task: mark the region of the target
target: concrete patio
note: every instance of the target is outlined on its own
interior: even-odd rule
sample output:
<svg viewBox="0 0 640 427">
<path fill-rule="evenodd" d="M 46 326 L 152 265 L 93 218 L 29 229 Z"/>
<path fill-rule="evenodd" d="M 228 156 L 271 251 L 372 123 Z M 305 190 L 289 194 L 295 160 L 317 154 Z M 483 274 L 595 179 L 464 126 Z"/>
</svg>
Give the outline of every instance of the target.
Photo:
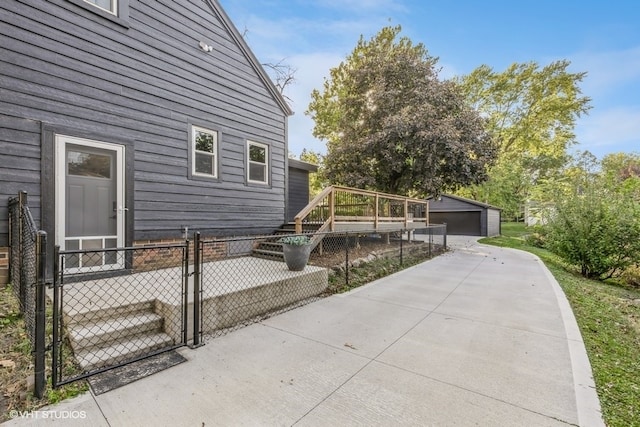
<svg viewBox="0 0 640 427">
<path fill-rule="evenodd" d="M 84 369 L 92 369 L 114 363 L 181 342 L 183 333 L 182 317 L 185 301 L 187 305 L 187 319 L 193 319 L 194 284 L 193 275 L 189 276 L 187 294 L 183 296 L 183 271 L 181 266 L 66 284 L 63 293 L 63 313 L 71 344 L 78 361 Z M 299 272 L 288 271 L 285 263 L 252 257 L 240 257 L 205 263 L 202 268 L 201 299 L 202 333 L 208 334 L 319 294 L 328 286 L 328 274 L 325 268 L 310 266 Z M 187 321 L 187 334 L 190 340 L 193 336 L 193 323 Z"/>
</svg>

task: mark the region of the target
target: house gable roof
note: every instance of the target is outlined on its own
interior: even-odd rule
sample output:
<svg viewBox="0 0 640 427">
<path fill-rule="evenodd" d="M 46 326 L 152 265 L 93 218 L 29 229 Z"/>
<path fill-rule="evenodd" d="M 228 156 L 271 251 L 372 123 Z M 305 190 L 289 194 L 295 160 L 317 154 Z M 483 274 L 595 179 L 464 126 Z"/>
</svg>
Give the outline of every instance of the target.
<svg viewBox="0 0 640 427">
<path fill-rule="evenodd" d="M 204 0 L 214 14 L 219 18 L 221 23 L 229 33 L 233 40 L 248 59 L 252 67 L 256 72 L 260 79 L 284 113 L 288 116 L 293 115 L 293 112 L 280 92 L 278 91 L 273 82 L 244 39 L 222 7 L 218 0 Z"/>
<path fill-rule="evenodd" d="M 302 161 L 295 159 L 288 158 L 288 164 L 290 168 L 293 168 L 303 170 L 310 172 L 316 172 L 318 171 L 318 167 L 317 165 Z"/>
</svg>

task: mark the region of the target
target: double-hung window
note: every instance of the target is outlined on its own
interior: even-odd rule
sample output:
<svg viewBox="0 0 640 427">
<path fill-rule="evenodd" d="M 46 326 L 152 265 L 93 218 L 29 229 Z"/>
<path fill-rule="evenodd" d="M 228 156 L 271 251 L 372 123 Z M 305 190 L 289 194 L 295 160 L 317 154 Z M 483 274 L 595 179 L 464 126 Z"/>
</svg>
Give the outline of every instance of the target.
<svg viewBox="0 0 640 427">
<path fill-rule="evenodd" d="M 191 134 L 192 154 L 192 174 L 198 176 L 213 178 L 218 178 L 218 134 L 217 132 L 194 126 L 193 125 Z"/>
<path fill-rule="evenodd" d="M 249 183 L 268 184 L 269 181 L 268 176 L 269 158 L 268 145 L 258 143 L 250 141 L 247 141 L 247 180 Z"/>
</svg>

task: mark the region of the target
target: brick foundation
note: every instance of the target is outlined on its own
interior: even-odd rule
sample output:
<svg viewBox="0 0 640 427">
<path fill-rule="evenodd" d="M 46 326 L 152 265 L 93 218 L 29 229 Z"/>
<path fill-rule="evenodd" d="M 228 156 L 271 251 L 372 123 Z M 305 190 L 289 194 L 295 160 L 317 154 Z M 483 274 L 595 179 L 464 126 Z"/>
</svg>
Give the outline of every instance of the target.
<svg viewBox="0 0 640 427">
<path fill-rule="evenodd" d="M 154 270 L 158 269 L 181 266 L 183 253 L 182 248 L 162 247 L 168 245 L 185 243 L 183 239 L 162 239 L 160 240 L 144 240 L 135 242 L 134 247 L 144 248 L 144 250 L 134 252 L 133 261 L 133 270 L 137 272 Z M 227 257 L 227 243 L 223 241 L 205 244 L 203 248 L 203 262 L 209 262 Z M 189 258 L 191 262 L 194 258 L 194 246 L 192 241 L 189 248 Z"/>
<path fill-rule="evenodd" d="M 143 240 L 134 242 L 134 247 L 139 248 L 144 248 L 144 250 L 134 251 L 133 260 L 133 270 L 137 272 L 142 271 L 147 271 L 165 268 L 178 267 L 182 265 L 182 260 L 183 252 L 181 248 L 173 248 L 161 247 L 173 244 L 183 244 L 185 240 L 179 239 L 163 239 L 161 240 Z M 203 246 L 203 262 L 209 262 L 226 258 L 228 250 L 226 241 L 209 242 Z M 10 248 L 6 247 L 0 247 L 0 286 L 7 285 L 9 278 L 9 256 Z M 190 245 L 189 259 L 193 264 L 194 254 L 194 246 L 192 241 Z"/>
</svg>

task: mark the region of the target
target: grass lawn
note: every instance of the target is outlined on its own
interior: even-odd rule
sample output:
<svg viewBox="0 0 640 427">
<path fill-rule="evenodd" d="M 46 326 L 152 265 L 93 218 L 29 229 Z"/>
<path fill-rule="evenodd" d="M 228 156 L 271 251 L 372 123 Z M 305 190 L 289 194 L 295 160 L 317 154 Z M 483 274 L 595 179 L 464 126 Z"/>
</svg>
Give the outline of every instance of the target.
<svg viewBox="0 0 640 427">
<path fill-rule="evenodd" d="M 523 223 L 504 223 L 502 227 L 502 237 L 480 239 L 481 243 L 524 250 L 538 255 L 556 278 L 568 298 L 581 331 L 591 364 L 605 422 L 609 426 L 640 426 L 640 289 L 626 286 L 613 282 L 606 283 L 582 278 L 571 266 L 567 266 L 559 257 L 544 249 L 527 245 L 525 237 L 529 232 Z"/>
<path fill-rule="evenodd" d="M 51 351 L 46 352 L 46 374 L 48 381 L 43 399 L 37 399 L 33 394 L 33 381 L 34 373 L 33 358 L 30 341 L 25 330 L 25 323 L 21 313 L 19 303 L 11 288 L 8 286 L 0 289 L 0 423 L 9 420 L 11 411 L 16 410 L 25 412 L 34 410 L 45 405 L 55 403 L 86 391 L 88 387 L 85 381 L 81 381 L 52 390 L 50 382 L 51 374 Z M 62 368 L 66 370 L 72 368 L 71 364 L 73 359 Z M 51 331 L 48 331 L 47 336 L 51 337 Z M 48 316 L 52 316 L 49 310 Z"/>
</svg>

